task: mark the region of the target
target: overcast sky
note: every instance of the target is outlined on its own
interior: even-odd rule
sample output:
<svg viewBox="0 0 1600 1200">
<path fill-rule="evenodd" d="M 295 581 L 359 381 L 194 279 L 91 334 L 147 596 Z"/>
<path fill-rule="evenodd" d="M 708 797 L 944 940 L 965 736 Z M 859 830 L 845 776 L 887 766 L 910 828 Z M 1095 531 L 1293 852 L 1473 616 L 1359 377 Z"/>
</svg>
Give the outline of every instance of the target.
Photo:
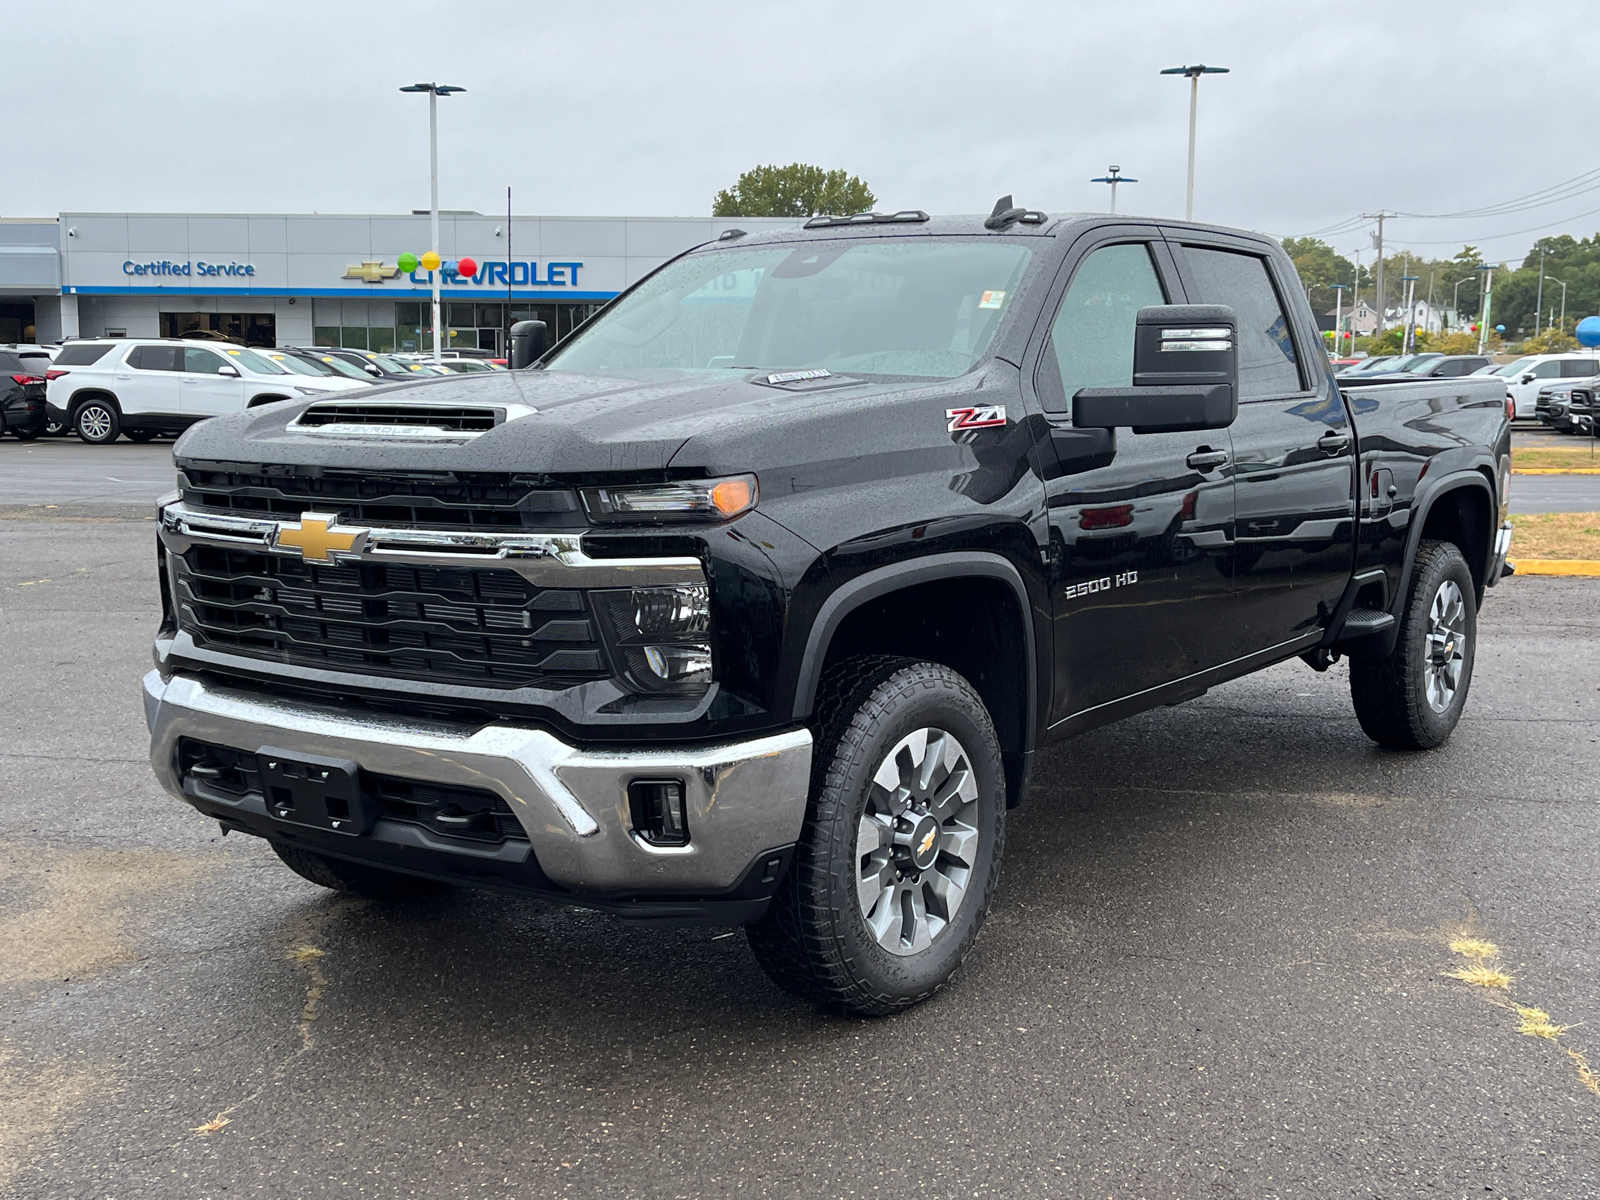
<svg viewBox="0 0 1600 1200">
<path fill-rule="evenodd" d="M 267 4 L 0 2 L 0 28 L 7 31 L 8 168 L 0 172 L 0 216 L 53 215 L 61 211 L 396 212 L 428 205 L 426 99 L 395 90 L 418 79 L 460 84 L 467 92 L 440 102 L 441 206 L 501 212 L 509 183 L 520 214 L 706 215 L 715 192 L 753 164 L 804 161 L 861 174 L 886 208 L 985 213 L 1001 193 L 1052 212 L 1104 208 L 1107 188 L 1087 182 L 1114 162 L 1139 183 L 1120 189 L 1123 211 L 1182 216 L 1189 84 L 1158 70 L 1196 61 L 1232 68 L 1201 82 L 1196 218 L 1286 235 L 1306 233 L 1380 207 L 1414 213 L 1457 212 L 1524 196 L 1598 167 L 1582 115 L 1563 106 L 1590 86 L 1556 87 L 1556 68 L 1589 72 L 1567 48 L 1588 46 L 1595 10 L 1574 0 L 1522 4 L 1137 3 L 795 2 L 430 3 L 272 0 Z M 1516 259 L 1543 233 L 1600 230 L 1600 190 L 1527 211 L 1465 221 L 1391 221 L 1390 244 L 1446 257 L 1470 239 L 1494 259 Z M 1364 226 L 1329 238 L 1341 252 L 1371 251 Z"/>
</svg>

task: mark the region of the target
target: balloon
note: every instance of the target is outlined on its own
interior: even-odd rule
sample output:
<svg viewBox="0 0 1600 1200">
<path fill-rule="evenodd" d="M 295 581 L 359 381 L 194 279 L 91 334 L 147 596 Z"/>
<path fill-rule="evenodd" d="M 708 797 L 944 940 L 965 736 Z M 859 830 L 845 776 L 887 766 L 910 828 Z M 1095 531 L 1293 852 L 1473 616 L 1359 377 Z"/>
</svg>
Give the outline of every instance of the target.
<svg viewBox="0 0 1600 1200">
<path fill-rule="evenodd" d="M 421 256 L 420 263 L 423 268 L 428 271 L 435 271 L 439 269 L 442 264 L 441 257 L 435 252 L 431 250 Z"/>
<path fill-rule="evenodd" d="M 1590 348 L 1600 347 L 1600 317 L 1592 316 L 1585 318 L 1578 323 L 1574 332 L 1577 339 L 1581 345 Z"/>
<path fill-rule="evenodd" d="M 471 277 L 477 272 L 478 264 L 470 257 L 462 257 L 457 264 L 457 270 L 459 274 L 465 277 Z"/>
<path fill-rule="evenodd" d="M 1497 324 L 1494 328 L 1497 333 L 1503 333 L 1505 330 L 1505 326 L 1502 324 Z"/>
<path fill-rule="evenodd" d="M 417 256 L 408 252 L 400 255 L 397 260 L 397 264 L 401 272 L 409 274 L 415 272 L 420 264 Z"/>
<path fill-rule="evenodd" d="M 441 264 L 443 272 L 448 275 L 452 275 L 457 273 L 457 263 L 453 260 L 447 260 Z"/>
</svg>

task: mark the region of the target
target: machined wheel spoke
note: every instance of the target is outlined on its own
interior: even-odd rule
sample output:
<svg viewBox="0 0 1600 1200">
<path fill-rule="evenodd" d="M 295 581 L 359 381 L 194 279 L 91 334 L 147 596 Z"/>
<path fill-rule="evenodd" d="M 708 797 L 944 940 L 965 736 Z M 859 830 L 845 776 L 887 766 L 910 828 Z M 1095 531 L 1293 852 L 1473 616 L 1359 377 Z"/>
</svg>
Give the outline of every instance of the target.
<svg viewBox="0 0 1600 1200">
<path fill-rule="evenodd" d="M 959 861 L 969 867 L 973 866 L 979 837 L 978 830 L 968 825 L 957 823 L 941 829 L 941 854 Z"/>
<path fill-rule="evenodd" d="M 948 922 L 959 907 L 965 895 L 964 881 L 958 881 L 949 875 L 937 870 L 924 877 L 927 889 L 931 894 L 927 904 L 943 921 Z"/>
</svg>

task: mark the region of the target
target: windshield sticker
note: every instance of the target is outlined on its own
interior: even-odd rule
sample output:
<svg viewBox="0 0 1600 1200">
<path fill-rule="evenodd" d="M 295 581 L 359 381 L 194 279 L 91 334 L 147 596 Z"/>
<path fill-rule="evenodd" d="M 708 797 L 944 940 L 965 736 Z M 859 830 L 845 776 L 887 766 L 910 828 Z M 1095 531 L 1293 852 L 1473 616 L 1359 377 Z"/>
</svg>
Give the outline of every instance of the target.
<svg viewBox="0 0 1600 1200">
<path fill-rule="evenodd" d="M 1001 308 L 1007 293 L 1003 290 L 990 290 L 983 293 L 978 308 L 983 309 L 997 309 Z"/>
<path fill-rule="evenodd" d="M 776 373 L 767 375 L 767 383 L 775 384 L 831 377 L 831 372 L 826 369 L 806 370 Z"/>
<path fill-rule="evenodd" d="M 947 427 L 950 432 L 1007 425 L 1006 407 L 1002 405 L 980 405 L 971 407 L 948 409 L 945 415 L 949 422 Z"/>
</svg>

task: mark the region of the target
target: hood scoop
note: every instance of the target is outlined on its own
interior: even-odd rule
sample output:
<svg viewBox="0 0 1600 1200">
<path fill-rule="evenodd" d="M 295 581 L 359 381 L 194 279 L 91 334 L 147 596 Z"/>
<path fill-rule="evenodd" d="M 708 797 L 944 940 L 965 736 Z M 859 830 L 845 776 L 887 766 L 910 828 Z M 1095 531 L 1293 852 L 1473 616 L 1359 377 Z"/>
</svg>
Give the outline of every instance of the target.
<svg viewBox="0 0 1600 1200">
<path fill-rule="evenodd" d="M 526 405 L 459 405 L 413 402 L 332 401 L 312 404 L 286 426 L 288 430 L 313 435 L 355 438 L 454 440 L 473 438 L 509 421 L 534 414 L 538 410 Z"/>
</svg>

